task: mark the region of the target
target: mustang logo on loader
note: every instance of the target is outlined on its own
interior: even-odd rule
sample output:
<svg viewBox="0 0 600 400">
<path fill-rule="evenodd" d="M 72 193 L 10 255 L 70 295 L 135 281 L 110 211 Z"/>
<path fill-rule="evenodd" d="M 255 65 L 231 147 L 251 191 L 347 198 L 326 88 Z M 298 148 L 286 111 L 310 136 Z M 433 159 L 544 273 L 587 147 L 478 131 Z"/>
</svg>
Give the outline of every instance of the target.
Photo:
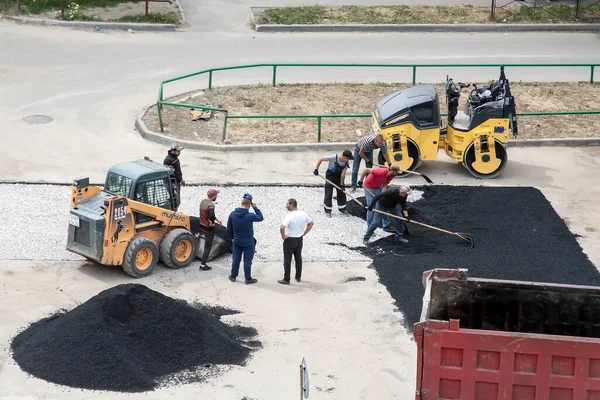
<svg viewBox="0 0 600 400">
<path fill-rule="evenodd" d="M 113 247 L 117 243 L 120 232 L 124 229 L 124 226 L 122 220 L 118 220 L 117 223 L 117 227 L 114 233 L 111 238 L 111 242 L 113 245 Z"/>
<path fill-rule="evenodd" d="M 164 212 L 163 211 L 162 216 L 166 218 L 170 218 L 183 222 L 185 222 L 185 217 L 180 216 L 175 214 L 175 213 L 170 214 L 166 212 Z"/>
</svg>

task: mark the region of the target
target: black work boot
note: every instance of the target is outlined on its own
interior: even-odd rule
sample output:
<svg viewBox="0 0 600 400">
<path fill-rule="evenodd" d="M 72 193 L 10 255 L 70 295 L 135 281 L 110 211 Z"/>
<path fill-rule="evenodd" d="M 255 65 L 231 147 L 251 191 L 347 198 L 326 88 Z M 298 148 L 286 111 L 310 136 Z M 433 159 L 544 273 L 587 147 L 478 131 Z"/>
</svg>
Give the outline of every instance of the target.
<svg viewBox="0 0 600 400">
<path fill-rule="evenodd" d="M 248 278 L 250 279 L 246 279 L 245 282 L 247 284 L 252 284 L 257 283 L 257 279 L 253 278 Z"/>
<path fill-rule="evenodd" d="M 235 282 L 236 281 L 236 277 L 230 276 L 229 275 L 229 279 L 231 282 Z"/>
<path fill-rule="evenodd" d="M 288 285 L 290 284 L 290 280 L 280 279 L 282 280 L 278 280 L 277 282 L 284 285 Z"/>
</svg>

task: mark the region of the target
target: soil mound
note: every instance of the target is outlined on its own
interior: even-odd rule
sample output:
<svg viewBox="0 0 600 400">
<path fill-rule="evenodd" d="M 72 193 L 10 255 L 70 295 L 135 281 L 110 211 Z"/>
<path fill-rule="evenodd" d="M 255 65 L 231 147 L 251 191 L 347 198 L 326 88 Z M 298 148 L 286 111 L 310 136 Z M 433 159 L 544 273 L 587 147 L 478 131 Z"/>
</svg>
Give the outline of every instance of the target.
<svg viewBox="0 0 600 400">
<path fill-rule="evenodd" d="M 127 392 L 138 392 L 152 390 L 162 385 L 166 376 L 183 372 L 192 380 L 198 380 L 198 375 L 188 376 L 196 367 L 209 367 L 214 364 L 243 365 L 252 350 L 242 344 L 245 337 L 257 335 L 253 328 L 233 327 L 218 319 L 227 312 L 218 307 L 213 313 L 210 307 L 193 307 L 184 301 L 173 299 L 139 284 L 122 284 L 104 291 L 68 312 L 62 312 L 34 323 L 15 337 L 11 344 L 14 359 L 25 372 L 50 382 L 78 388 Z"/>
</svg>

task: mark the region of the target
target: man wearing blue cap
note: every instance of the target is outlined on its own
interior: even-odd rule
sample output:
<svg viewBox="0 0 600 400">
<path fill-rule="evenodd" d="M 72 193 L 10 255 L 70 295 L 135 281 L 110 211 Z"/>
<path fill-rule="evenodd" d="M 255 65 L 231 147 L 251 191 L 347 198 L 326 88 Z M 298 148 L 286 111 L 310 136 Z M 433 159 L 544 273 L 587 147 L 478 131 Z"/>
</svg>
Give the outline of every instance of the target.
<svg viewBox="0 0 600 400">
<path fill-rule="evenodd" d="M 257 279 L 252 278 L 251 273 L 251 266 L 255 251 L 255 247 L 256 241 L 254 237 L 253 223 L 263 221 L 263 216 L 253 200 L 252 194 L 245 193 L 240 206 L 230 213 L 227 224 L 227 232 L 233 240 L 233 251 L 232 270 L 228 280 L 235 282 L 239 272 L 239 267 L 243 256 L 244 265 L 245 283 L 250 284 L 256 283 Z M 250 207 L 254 208 L 254 213 L 249 212 Z"/>
</svg>

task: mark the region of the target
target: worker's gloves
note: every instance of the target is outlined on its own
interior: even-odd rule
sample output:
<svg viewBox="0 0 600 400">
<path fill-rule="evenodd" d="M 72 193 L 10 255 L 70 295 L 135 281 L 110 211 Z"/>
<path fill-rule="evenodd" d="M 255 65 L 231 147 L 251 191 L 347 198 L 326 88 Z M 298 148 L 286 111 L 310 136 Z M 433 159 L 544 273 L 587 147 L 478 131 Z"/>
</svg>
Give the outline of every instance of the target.
<svg viewBox="0 0 600 400">
<path fill-rule="evenodd" d="M 405 221 L 410 222 L 410 220 L 409 216 L 405 215 L 402 216 L 407 220 Z"/>
<path fill-rule="evenodd" d="M 316 176 L 320 175 L 319 174 L 318 169 L 314 169 L 313 174 Z"/>
<path fill-rule="evenodd" d="M 358 181 L 358 187 L 361 188 L 363 187 L 363 181 Z"/>
</svg>

